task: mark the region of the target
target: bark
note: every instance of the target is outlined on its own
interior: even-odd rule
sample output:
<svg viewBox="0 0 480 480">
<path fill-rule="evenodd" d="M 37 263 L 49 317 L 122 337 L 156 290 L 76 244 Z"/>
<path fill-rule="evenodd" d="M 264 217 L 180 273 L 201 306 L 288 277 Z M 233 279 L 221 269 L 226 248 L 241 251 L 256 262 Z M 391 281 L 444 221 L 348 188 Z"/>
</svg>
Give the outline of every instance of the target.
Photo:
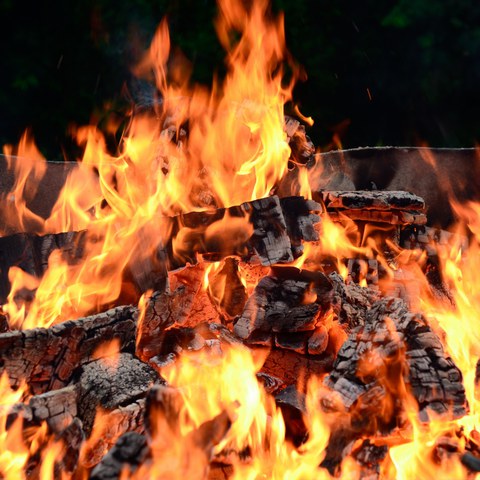
<svg viewBox="0 0 480 480">
<path fill-rule="evenodd" d="M 70 381 L 73 373 L 80 366 L 92 360 L 92 356 L 99 346 L 113 339 L 119 340 L 120 350 L 132 348 L 135 342 L 136 320 L 136 308 L 129 306 L 124 306 L 111 309 L 103 313 L 61 323 L 48 328 L 38 328 L 29 330 L 8 332 L 0 334 L 0 360 L 2 368 L 8 375 L 13 386 L 18 386 L 22 381 L 26 381 L 32 394 L 37 394 L 65 387 Z"/>
</svg>

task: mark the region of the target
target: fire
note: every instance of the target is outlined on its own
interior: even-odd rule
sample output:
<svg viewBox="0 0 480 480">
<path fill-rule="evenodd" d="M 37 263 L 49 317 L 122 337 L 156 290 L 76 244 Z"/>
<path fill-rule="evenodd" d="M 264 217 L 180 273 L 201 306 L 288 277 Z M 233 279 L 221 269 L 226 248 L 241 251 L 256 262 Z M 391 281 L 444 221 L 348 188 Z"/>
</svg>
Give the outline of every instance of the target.
<svg viewBox="0 0 480 480">
<path fill-rule="evenodd" d="M 199 262 L 205 246 L 223 261 L 210 262 L 201 272 L 203 289 L 219 309 L 223 306 L 229 285 L 223 268 L 230 255 L 244 256 L 246 242 L 256 232 L 246 216 L 234 216 L 227 208 L 269 196 L 286 173 L 291 152 L 284 126 L 284 106 L 292 97 L 292 89 L 300 71 L 286 50 L 282 16 L 272 16 L 267 0 L 257 0 L 248 6 L 239 0 L 220 0 L 216 29 L 226 53 L 227 74 L 223 82 L 217 79 L 211 90 L 190 85 L 189 70 L 181 62 L 169 71 L 170 43 L 167 21 L 162 22 L 143 61 L 135 69 L 139 76 L 153 73 L 163 104 L 157 112 L 132 115 L 116 152 L 110 150 L 102 133 L 94 126 L 77 128 L 74 133 L 84 155 L 70 174 L 49 218 L 45 220 L 28 209 L 47 166 L 28 132 L 24 134 L 17 149 L 7 146 L 4 151 L 15 178 L 11 191 L 0 199 L 10 229 L 41 234 L 86 230 L 77 240 L 78 254 L 54 250 L 40 279 L 14 266 L 7 272 L 12 290 L 3 308 L 11 327 L 21 329 L 47 326 L 101 310 L 119 300 L 126 284 L 135 274 L 135 266 L 153 263 L 170 247 L 176 260 L 189 262 L 190 245 L 196 245 Z M 293 445 L 287 437 L 287 425 L 280 409 L 256 378 L 267 354 L 231 346 L 219 352 L 185 354 L 160 372 L 179 396 L 175 418 L 166 418 L 164 412 L 152 411 L 151 459 L 127 478 L 205 478 L 213 455 L 232 454 L 233 479 L 329 479 L 330 474 L 319 466 L 325 458 L 330 436 L 339 423 L 348 421 L 347 411 L 326 412 L 321 405 L 327 394 L 320 377 L 308 380 L 303 418 L 308 434 L 300 446 Z M 379 476 L 384 479 L 466 478 L 466 470 L 456 454 L 438 457 L 443 438 L 455 438 L 456 453 L 466 451 L 467 441 L 477 442 L 480 417 L 477 370 L 480 353 L 479 315 L 480 204 L 453 205 L 472 238 L 467 252 L 461 242 L 438 249 L 439 267 L 452 298 L 434 297 L 422 269 L 426 263 L 426 253 L 377 242 L 374 227 L 366 224 L 361 232 L 354 222 L 341 214 L 334 220 L 324 213 L 320 241 L 305 246 L 303 255 L 290 264 L 300 269 L 329 270 L 323 263 L 327 258 L 347 282 L 354 282 L 347 261 L 358 258 L 360 287 L 368 287 L 368 260 L 377 260 L 385 274 L 378 287 L 386 293 L 396 274 L 410 274 L 419 284 L 418 305 L 434 329 L 444 338 L 446 348 L 462 372 L 471 412 L 461 419 L 436 418 L 424 425 L 418 417 L 418 407 L 405 385 L 383 385 L 391 395 L 382 407 L 387 418 L 394 410 L 392 396 L 401 393 L 404 420 L 397 437 L 383 438 L 378 431 L 369 432 L 368 440 L 392 444 Z M 64 453 L 64 446 L 50 437 L 45 424 L 25 434 L 21 418 L 6 426 L 9 409 L 28 395 L 25 385 L 13 392 L 5 375 L 0 378 L 0 475 L 5 479 L 24 478 L 30 457 L 41 449 L 40 479 L 53 478 L 55 468 Z M 93 432 L 81 451 L 81 463 L 88 467 L 90 450 L 104 440 L 114 441 L 108 412 L 98 411 Z M 268 267 L 235 262 L 235 272 L 248 295 L 268 272 Z M 295 192 L 311 200 L 313 196 L 310 183 L 317 181 L 306 167 L 299 167 Z M 360 360 L 358 374 L 371 378 L 379 368 L 389 369 L 374 353 Z M 185 212 L 215 212 L 224 206 L 223 215 L 214 222 L 189 226 Z M 346 336 L 331 308 L 324 320 L 337 337 L 330 340 L 336 353 Z M 115 340 L 93 353 L 92 359 L 107 358 L 113 369 L 121 345 Z M 360 478 L 360 468 L 351 456 L 342 462 L 341 479 Z M 207 438 L 203 432 L 218 420 L 223 432 Z M 146 294 L 136 283 L 131 296 L 145 305 Z M 307 289 L 303 304 L 314 304 L 318 294 Z M 436 159 L 424 149 L 423 159 L 434 167 Z M 142 334 L 144 311 L 138 323 L 138 341 Z M 353 449 L 364 437 L 347 446 Z M 294 71 L 287 82 L 286 69 Z M 297 116 L 310 123 L 296 108 Z"/>
<path fill-rule="evenodd" d="M 270 15 L 267 0 L 257 1 L 249 9 L 237 1 L 221 1 L 216 26 L 220 40 L 226 51 L 227 75 L 222 85 L 216 84 L 210 94 L 201 88 L 189 86 L 187 72 L 165 70 L 170 48 L 168 27 L 165 21 L 160 24 L 148 53 L 136 70 L 140 75 L 152 68 L 164 107 L 160 117 L 145 114 L 133 117 L 120 145 L 118 157 L 109 153 L 103 135 L 94 127 L 80 128 L 75 132 L 80 145 L 84 146 L 83 158 L 69 176 L 49 219 L 36 221 L 35 231 L 46 233 L 88 228 L 88 247 L 81 262 L 73 265 L 59 255 L 49 259 L 49 268 L 41 280 L 26 319 L 17 312 L 15 324 L 24 327 L 45 326 L 89 313 L 116 300 L 122 290 L 123 272 L 127 266 L 150 256 L 170 235 L 165 216 L 206 207 L 238 205 L 245 201 L 267 196 L 286 171 L 290 151 L 284 129 L 283 105 L 290 100 L 295 76 L 285 85 L 283 65 L 289 62 L 283 31 L 283 18 Z M 44 161 L 26 135 L 20 143 L 18 154 L 28 159 L 15 162 L 22 171 L 8 199 L 15 205 L 14 211 L 24 216 L 29 212 L 18 202 L 24 202 L 27 180 L 32 176 L 38 182 L 45 168 Z M 189 121 L 189 138 L 182 147 L 171 140 L 181 134 L 182 125 Z M 207 232 L 207 239 L 225 226 L 213 224 Z M 232 31 L 241 34 L 238 43 L 232 42 Z M 14 303 L 10 300 L 6 310 L 15 311 Z M 167 136 L 163 126 L 170 121 Z M 18 229 L 27 226 L 18 220 Z M 233 219 L 229 219 L 229 228 L 233 227 Z M 179 236 L 175 248 L 182 244 Z"/>
</svg>

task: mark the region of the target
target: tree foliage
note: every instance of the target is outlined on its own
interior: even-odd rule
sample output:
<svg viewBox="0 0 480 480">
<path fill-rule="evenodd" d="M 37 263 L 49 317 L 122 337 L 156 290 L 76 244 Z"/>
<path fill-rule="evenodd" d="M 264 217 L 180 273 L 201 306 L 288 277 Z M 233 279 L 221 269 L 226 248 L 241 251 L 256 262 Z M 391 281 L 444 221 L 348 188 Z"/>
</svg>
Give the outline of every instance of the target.
<svg viewBox="0 0 480 480">
<path fill-rule="evenodd" d="M 308 73 L 308 80 L 296 86 L 295 96 L 304 113 L 313 116 L 316 122 L 310 133 L 316 143 L 328 148 L 335 132 L 345 147 L 372 145 L 410 145 L 424 142 L 433 146 L 473 146 L 480 137 L 480 118 L 476 110 L 480 103 L 480 3 L 466 0 L 394 0 L 353 2 L 345 0 L 273 0 L 272 10 L 284 11 L 288 49 Z M 121 114 L 125 99 L 123 86 L 131 77 L 131 68 L 147 46 L 160 19 L 168 15 L 173 43 L 192 61 L 194 80 L 209 84 L 215 72 L 224 73 L 223 52 L 216 38 L 213 23 L 217 6 L 213 0 L 76 0 L 66 2 L 38 0 L 27 4 L 13 0 L 0 0 L 0 16 L 2 20 L 3 45 L 0 93 L 0 143 L 16 142 L 22 130 L 30 125 L 42 148 L 51 159 L 61 157 L 61 148 L 68 148 L 67 128 L 70 123 L 100 122 L 113 112 Z"/>
</svg>

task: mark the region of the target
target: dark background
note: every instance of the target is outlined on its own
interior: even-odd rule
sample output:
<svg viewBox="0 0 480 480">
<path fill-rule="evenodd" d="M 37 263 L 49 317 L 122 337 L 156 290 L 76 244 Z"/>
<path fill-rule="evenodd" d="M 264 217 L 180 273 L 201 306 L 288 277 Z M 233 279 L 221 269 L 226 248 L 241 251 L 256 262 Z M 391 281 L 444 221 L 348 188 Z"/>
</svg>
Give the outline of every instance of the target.
<svg viewBox="0 0 480 480">
<path fill-rule="evenodd" d="M 335 148 L 333 137 L 340 138 L 343 147 L 428 144 L 433 147 L 472 147 L 480 138 L 480 2 L 476 0 L 366 0 L 362 1 L 332 0 L 273 0 L 273 11 L 285 11 L 287 44 L 294 57 L 306 70 L 309 79 L 295 89 L 295 98 L 301 105 L 303 113 L 313 116 L 316 124 L 308 131 L 315 144 L 325 149 Z M 84 0 L 23 2 L 18 0 L 0 0 L 0 14 L 2 43 L 0 78 L 0 144 L 16 143 L 25 127 L 31 127 L 41 149 L 50 159 L 61 159 L 62 149 L 71 150 L 66 132 L 69 124 L 103 123 L 112 115 L 121 116 L 128 106 L 125 84 L 131 81 L 131 67 L 148 44 L 160 19 L 168 14 L 173 46 L 178 46 L 193 63 L 193 80 L 209 84 L 214 71 L 222 72 L 224 53 L 216 39 L 213 23 L 216 7 L 213 0 Z"/>
</svg>

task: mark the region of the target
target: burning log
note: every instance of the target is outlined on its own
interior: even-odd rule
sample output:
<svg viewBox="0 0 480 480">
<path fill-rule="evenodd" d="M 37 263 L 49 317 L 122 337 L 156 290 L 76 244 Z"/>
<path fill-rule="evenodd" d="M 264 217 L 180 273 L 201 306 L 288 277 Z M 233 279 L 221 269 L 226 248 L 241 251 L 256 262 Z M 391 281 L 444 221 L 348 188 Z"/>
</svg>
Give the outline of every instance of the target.
<svg viewBox="0 0 480 480">
<path fill-rule="evenodd" d="M 162 336 L 161 346 L 156 355 L 148 359 L 148 363 L 154 368 L 158 370 L 167 365 L 175 361 L 182 352 L 187 352 L 198 351 L 204 349 L 208 349 L 221 355 L 222 346 L 243 345 L 241 341 L 232 334 L 224 325 L 205 322 L 193 327 L 186 327 L 172 328 L 165 332 Z"/>
<path fill-rule="evenodd" d="M 404 301 L 399 299 L 385 298 L 376 303 L 367 313 L 364 325 L 353 329 L 349 337 L 340 350 L 332 371 L 326 380 L 326 385 L 338 392 L 346 408 L 352 412 L 370 410 L 370 418 L 363 417 L 367 422 L 366 429 L 373 427 L 372 420 L 376 428 L 387 428 L 399 412 L 398 400 L 406 397 L 401 385 L 408 384 L 419 406 L 419 416 L 422 421 L 428 421 L 430 412 L 443 415 L 450 414 L 456 419 L 468 412 L 461 372 L 444 352 L 440 339 L 430 328 L 423 316 L 410 313 Z M 390 402 L 391 407 L 383 418 L 379 410 L 375 412 L 385 401 Z M 374 389 L 375 395 L 370 394 Z"/>
<path fill-rule="evenodd" d="M 219 260 L 231 255 L 238 256 L 247 261 L 259 260 L 262 265 L 290 262 L 302 253 L 302 242 L 318 240 L 318 235 L 314 226 L 321 218 L 316 214 L 323 209 L 318 203 L 298 197 L 279 199 L 276 195 L 232 207 L 200 212 L 194 212 L 163 219 L 165 232 L 170 232 L 168 239 L 151 253 L 151 258 L 138 259 L 134 256 L 125 273 L 126 280 L 133 282 L 136 289 L 142 293 L 148 289 L 157 289 L 163 286 L 167 271 L 197 263 L 198 254 L 208 260 Z M 59 250 L 66 262 L 73 263 L 81 260 L 89 242 L 99 241 L 96 235 L 83 231 L 46 235 L 42 236 L 23 234 L 0 238 L 1 277 L 0 282 L 0 303 L 5 303 L 10 288 L 7 273 L 13 265 L 37 277 L 42 276 L 48 263 L 48 259 L 53 250 Z"/>
<path fill-rule="evenodd" d="M 78 413 L 84 426 L 84 431 L 89 435 L 93 426 L 97 410 L 100 408 L 104 411 L 111 411 L 118 407 L 132 404 L 137 400 L 144 397 L 152 384 L 160 380 L 158 375 L 151 367 L 137 359 L 128 353 L 121 353 L 113 357 L 100 359 L 83 366 L 76 387 L 77 391 Z"/>
<path fill-rule="evenodd" d="M 55 325 L 47 329 L 39 328 L 29 330 L 8 332 L 0 334 L 0 361 L 3 369 L 9 376 L 12 386 L 18 386 L 22 381 L 26 381 L 32 393 L 37 394 L 64 387 L 69 383 L 74 372 L 78 367 L 91 361 L 93 353 L 101 344 L 114 339 L 118 340 L 120 351 L 133 347 L 135 343 L 136 321 L 136 310 L 133 306 L 115 307 L 102 313 Z"/>
<path fill-rule="evenodd" d="M 423 225 L 427 222 L 427 218 L 425 214 L 425 203 L 422 198 L 408 192 L 402 191 L 394 191 L 362 190 L 360 191 L 324 191 L 319 193 L 325 205 L 327 212 L 332 219 L 336 221 L 342 221 L 342 216 L 346 216 L 352 220 L 371 223 L 385 223 L 393 225 L 408 225 L 412 224 Z"/>
<path fill-rule="evenodd" d="M 274 342 L 280 344 L 287 342 L 295 342 L 287 348 L 306 352 L 308 339 L 320 323 L 330 304 L 332 288 L 331 284 L 326 276 L 319 272 L 310 272 L 289 267 L 272 268 L 272 274 L 262 279 L 247 302 L 244 311 L 234 326 L 234 331 L 236 335 L 250 343 L 258 343 L 262 344 Z M 281 334 L 289 332 L 284 338 Z"/>
</svg>

